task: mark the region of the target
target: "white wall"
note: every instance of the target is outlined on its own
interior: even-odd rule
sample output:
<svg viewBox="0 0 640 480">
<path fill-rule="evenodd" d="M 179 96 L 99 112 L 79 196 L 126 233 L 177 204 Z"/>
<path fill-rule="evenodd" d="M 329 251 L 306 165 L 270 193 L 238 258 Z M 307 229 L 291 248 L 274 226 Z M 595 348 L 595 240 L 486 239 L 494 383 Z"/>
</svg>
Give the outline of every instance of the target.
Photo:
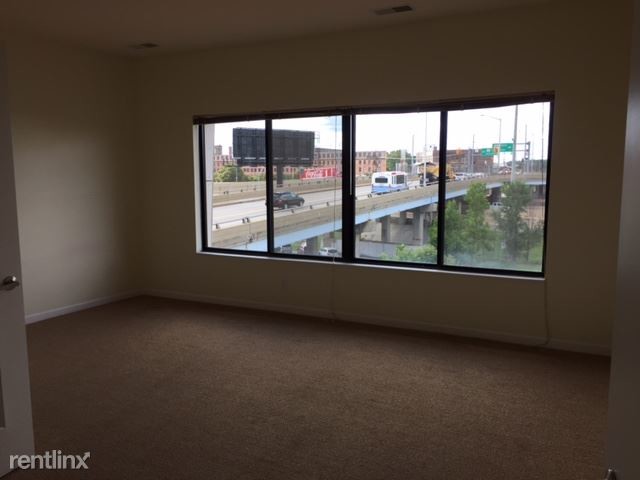
<svg viewBox="0 0 640 480">
<path fill-rule="evenodd" d="M 329 315 L 332 311 L 342 318 L 415 326 L 441 325 L 449 330 L 538 341 L 545 336 L 547 315 L 555 345 L 599 352 L 608 350 L 613 312 L 621 172 L 623 155 L 631 5 L 628 1 L 606 2 L 588 1 L 559 1 L 546 5 L 447 18 L 386 29 L 316 36 L 310 38 L 152 58 L 137 65 L 138 128 L 144 183 L 144 286 L 154 291 L 226 302 Z M 502 95 L 555 90 L 556 101 L 546 282 L 352 266 L 339 266 L 289 261 L 196 255 L 191 119 L 194 114 L 242 113 L 315 107 L 377 104 Z M 386 302 L 383 292 L 401 292 L 406 302 Z"/>
<path fill-rule="evenodd" d="M 128 292 L 137 287 L 136 238 L 138 171 L 134 154 L 133 85 L 130 61 L 39 41 L 13 37 L 8 42 L 9 86 L 23 274 L 26 313 L 29 318 L 76 304 L 81 304 Z"/>
<path fill-rule="evenodd" d="M 138 289 L 239 304 L 393 324 L 537 342 L 545 338 L 547 320 L 556 346 L 603 352 L 609 348 L 613 308 L 630 37 L 631 1 L 611 2 L 560 0 L 544 5 L 445 18 L 403 26 L 155 57 L 135 62 L 68 47 L 15 39 L 9 42 L 9 75 L 26 307 L 30 316 Z M 214 114 L 317 107 L 379 104 L 515 94 L 553 90 L 557 93 L 553 149 L 547 275 L 545 281 L 288 261 L 196 255 L 196 241 L 191 120 L 194 114 Z M 391 288 L 403 294 L 406 302 L 389 304 L 382 294 Z"/>
</svg>

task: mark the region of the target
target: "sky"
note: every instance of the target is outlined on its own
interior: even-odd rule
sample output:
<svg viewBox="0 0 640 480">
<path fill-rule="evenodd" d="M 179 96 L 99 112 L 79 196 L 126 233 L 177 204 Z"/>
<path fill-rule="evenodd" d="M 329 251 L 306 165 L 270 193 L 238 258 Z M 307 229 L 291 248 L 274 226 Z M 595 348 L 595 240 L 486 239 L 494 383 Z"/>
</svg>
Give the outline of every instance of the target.
<svg viewBox="0 0 640 480">
<path fill-rule="evenodd" d="M 356 120 L 356 151 L 369 151 L 378 150 L 389 151 L 405 149 L 410 154 L 427 151 L 439 144 L 440 112 L 430 112 L 428 113 L 376 114 L 357 115 Z M 495 143 L 513 143 L 516 106 L 449 111 L 447 149 L 489 148 Z M 517 140 L 518 144 L 531 141 L 531 159 L 546 158 L 548 145 L 549 102 L 526 104 L 518 106 Z M 316 147 L 340 149 L 341 145 L 341 117 L 315 117 L 313 118 L 281 119 L 273 121 L 273 129 L 306 130 L 316 131 Z M 223 145 L 223 153 L 228 153 L 228 147 L 232 145 L 232 129 L 237 127 L 254 128 L 264 128 L 264 121 L 226 123 L 207 126 L 207 144 Z M 501 159 L 511 161 L 511 154 L 503 153 Z M 523 153 L 519 151 L 516 158 L 521 158 Z"/>
</svg>

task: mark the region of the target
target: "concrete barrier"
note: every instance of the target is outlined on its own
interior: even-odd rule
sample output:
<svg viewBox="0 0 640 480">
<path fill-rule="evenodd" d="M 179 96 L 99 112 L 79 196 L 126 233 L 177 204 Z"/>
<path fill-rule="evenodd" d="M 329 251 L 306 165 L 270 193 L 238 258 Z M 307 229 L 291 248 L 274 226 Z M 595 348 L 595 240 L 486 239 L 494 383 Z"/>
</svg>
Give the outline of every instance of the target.
<svg viewBox="0 0 640 480">
<path fill-rule="evenodd" d="M 335 209 L 316 205 L 315 208 L 306 207 L 293 209 L 293 213 L 277 215 L 274 221 L 276 234 L 281 235 L 309 229 L 313 227 L 341 221 L 341 206 Z M 367 214 L 374 214 L 375 212 L 392 210 L 398 205 L 415 202 L 425 198 L 437 196 L 438 192 L 438 184 L 432 184 L 425 187 L 418 186 L 404 191 L 358 199 L 356 203 L 356 217 Z M 267 224 L 265 220 L 258 221 L 212 230 L 213 247 L 222 248 L 232 248 L 249 243 L 266 239 Z M 500 184 L 511 181 L 507 174 L 447 183 L 447 193 L 466 191 L 472 184 L 480 182 L 490 185 Z M 539 174 L 518 175 L 517 179 L 523 181 L 546 181 Z"/>
</svg>

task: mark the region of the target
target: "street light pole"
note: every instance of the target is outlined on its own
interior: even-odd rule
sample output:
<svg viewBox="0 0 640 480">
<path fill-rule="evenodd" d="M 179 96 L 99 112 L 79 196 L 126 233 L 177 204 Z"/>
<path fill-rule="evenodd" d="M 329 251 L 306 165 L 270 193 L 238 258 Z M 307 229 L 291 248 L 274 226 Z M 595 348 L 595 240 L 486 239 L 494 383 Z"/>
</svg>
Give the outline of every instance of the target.
<svg viewBox="0 0 640 480">
<path fill-rule="evenodd" d="M 516 160 L 517 140 L 518 118 L 518 105 L 516 105 L 515 108 L 514 134 L 513 139 L 512 167 L 511 170 L 511 183 L 515 182 L 515 168 Z"/>
<path fill-rule="evenodd" d="M 498 166 L 500 166 L 501 152 L 501 140 L 502 122 L 502 118 L 489 115 L 485 114 L 481 114 L 481 116 L 482 116 L 496 120 L 499 122 L 498 144 L 499 145 L 498 150 Z"/>
<path fill-rule="evenodd" d="M 473 174 L 475 170 L 475 132 L 472 137 L 472 147 L 469 158 L 469 165 L 468 167 L 469 173 Z"/>
<path fill-rule="evenodd" d="M 425 112 L 425 133 L 424 148 L 424 152 L 422 162 L 422 186 L 426 188 L 426 165 L 427 159 L 428 141 L 427 143 L 428 135 L 428 131 L 427 127 L 428 123 L 428 113 Z M 419 165 L 418 168 L 419 170 Z"/>
</svg>

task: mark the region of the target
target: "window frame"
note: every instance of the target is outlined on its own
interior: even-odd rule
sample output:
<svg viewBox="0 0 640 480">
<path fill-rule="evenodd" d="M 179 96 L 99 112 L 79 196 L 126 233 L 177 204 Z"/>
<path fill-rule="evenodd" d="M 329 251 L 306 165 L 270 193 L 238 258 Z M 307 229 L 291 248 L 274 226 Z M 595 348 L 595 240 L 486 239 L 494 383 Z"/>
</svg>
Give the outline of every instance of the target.
<svg viewBox="0 0 640 480">
<path fill-rule="evenodd" d="M 546 273 L 549 207 L 555 99 L 555 92 L 541 92 L 497 97 L 352 107 L 339 107 L 265 112 L 251 114 L 194 115 L 193 126 L 197 128 L 198 163 L 197 180 L 200 191 L 198 203 L 200 221 L 198 253 L 218 254 L 251 257 L 303 260 L 384 267 L 479 274 L 497 276 L 544 278 Z M 501 107 L 541 102 L 549 102 L 544 222 L 541 270 L 537 272 L 509 269 L 498 269 L 468 266 L 448 265 L 444 263 L 444 219 L 446 204 L 446 175 L 440 175 L 438 181 L 438 225 L 437 262 L 432 264 L 361 258 L 355 256 L 355 206 L 356 159 L 355 142 L 357 131 L 357 116 L 364 114 L 392 114 L 440 112 L 439 171 L 446 172 L 448 112 Z M 273 193 L 272 120 L 315 117 L 340 116 L 342 121 L 342 229 L 342 256 L 326 256 L 275 252 Z M 239 250 L 209 246 L 209 234 L 207 224 L 205 125 L 215 123 L 241 122 L 242 121 L 265 121 L 265 126 L 267 247 L 266 251 Z"/>
</svg>

